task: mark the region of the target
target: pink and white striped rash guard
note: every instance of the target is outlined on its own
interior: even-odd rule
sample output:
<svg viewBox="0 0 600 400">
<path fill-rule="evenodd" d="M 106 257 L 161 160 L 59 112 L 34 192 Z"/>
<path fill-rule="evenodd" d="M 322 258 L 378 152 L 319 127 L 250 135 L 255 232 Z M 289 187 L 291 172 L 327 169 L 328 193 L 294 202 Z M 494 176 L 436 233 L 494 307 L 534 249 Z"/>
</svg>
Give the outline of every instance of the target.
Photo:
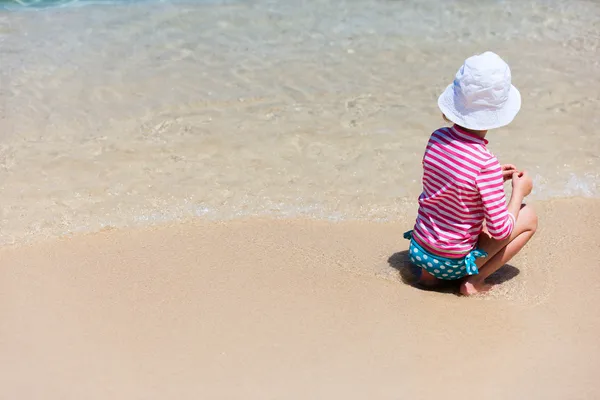
<svg viewBox="0 0 600 400">
<path fill-rule="evenodd" d="M 453 258 L 465 256 L 476 246 L 479 234 L 482 232 L 484 219 L 488 231 L 493 238 L 500 240 L 507 238 L 513 231 L 515 219 L 507 210 L 501 167 L 497 159 L 486 147 L 488 141 L 455 126 L 451 128 L 441 128 L 431 135 L 423 159 L 423 191 L 419 199 L 419 208 L 413 236 L 418 243 L 438 256 Z"/>
</svg>

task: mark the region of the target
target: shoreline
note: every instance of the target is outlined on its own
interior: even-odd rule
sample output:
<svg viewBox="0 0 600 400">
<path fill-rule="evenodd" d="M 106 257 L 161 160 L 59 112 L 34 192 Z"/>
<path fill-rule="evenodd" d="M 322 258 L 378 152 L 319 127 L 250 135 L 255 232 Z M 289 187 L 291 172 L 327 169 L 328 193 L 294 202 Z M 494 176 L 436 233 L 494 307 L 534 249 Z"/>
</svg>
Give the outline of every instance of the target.
<svg viewBox="0 0 600 400">
<path fill-rule="evenodd" d="M 600 201 L 578 199 L 534 204 L 540 215 L 540 230 L 531 243 L 503 274 L 506 280 L 489 295 L 472 299 L 444 293 L 422 291 L 401 282 L 397 263 L 409 242 L 402 239 L 403 220 L 391 223 L 270 220 L 201 221 L 142 229 L 113 230 L 0 249 L 0 350 L 6 361 L 0 369 L 0 397 L 37 399 L 106 398 L 124 399 L 221 397 L 226 398 L 301 398 L 320 396 L 396 398 L 399 394 L 413 398 L 461 398 L 466 380 L 471 390 L 485 390 L 487 398 L 507 398 L 525 394 L 538 398 L 594 398 L 600 394 L 596 379 L 600 366 L 600 347 L 597 340 L 600 310 L 589 306 L 598 300 L 600 244 L 594 227 L 600 226 Z M 582 278 L 588 289 L 581 290 Z"/>
<path fill-rule="evenodd" d="M 23 235 L 18 238 L 0 244 L 0 251 L 4 249 L 21 248 L 50 241 L 63 240 L 94 235 L 101 233 L 117 231 L 139 231 L 159 229 L 177 226 L 230 223 L 235 222 L 244 222 L 257 223 L 281 221 L 286 222 L 321 222 L 335 224 L 407 224 L 407 230 L 411 228 L 416 216 L 418 206 L 417 202 L 412 203 L 404 199 L 400 199 L 401 207 L 393 213 L 394 218 L 344 217 L 336 217 L 328 218 L 322 215 L 300 214 L 294 215 L 244 214 L 222 218 L 212 217 L 208 215 L 186 215 L 172 219 L 153 219 L 149 217 L 134 217 L 124 225 L 105 225 L 87 229 L 80 229 L 62 233 L 31 235 Z M 600 204 L 600 197 L 565 196 L 546 199 L 525 199 L 527 204 L 540 205 L 545 208 L 557 203 L 572 202 L 578 202 L 586 204 Z M 510 197 L 510 188 L 506 185 L 505 189 L 508 200 Z M 139 222 L 141 221 L 153 221 L 151 222 Z"/>
<path fill-rule="evenodd" d="M 288 0 L 160 1 L 34 0 L 43 8 L 13 7 L 0 0 L 0 135 L 0 400 L 329 399 L 460 399 L 479 395 L 488 399 L 600 399 L 600 268 L 600 71 L 598 63 L 600 1 L 454 1 L 426 0 L 402 2 L 381 0 L 298 2 Z M 454 283 L 429 292 L 410 285 L 411 271 L 404 232 L 413 227 L 422 186 L 424 151 L 431 133 L 445 124 L 436 102 L 467 57 L 491 50 L 510 65 L 512 81 L 524 100 L 518 116 L 507 126 L 487 134 L 488 148 L 499 160 L 530 172 L 535 188 L 526 201 L 539 213 L 539 231 L 521 253 L 489 279 L 497 285 L 492 292 L 472 298 L 461 297 Z"/>
</svg>

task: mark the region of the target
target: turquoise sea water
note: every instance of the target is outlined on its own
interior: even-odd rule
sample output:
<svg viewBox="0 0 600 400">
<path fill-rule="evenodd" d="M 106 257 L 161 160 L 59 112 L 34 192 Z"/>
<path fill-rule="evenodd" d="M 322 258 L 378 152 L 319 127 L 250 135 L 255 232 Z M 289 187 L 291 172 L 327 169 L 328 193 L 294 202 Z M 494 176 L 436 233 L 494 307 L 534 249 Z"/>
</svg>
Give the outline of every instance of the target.
<svg viewBox="0 0 600 400">
<path fill-rule="evenodd" d="M 90 5 L 109 5 L 121 2 L 121 3 L 139 1 L 145 1 L 143 0 L 0 0 L 0 8 L 5 10 L 22 11 L 28 9 L 32 10 L 49 8 L 70 7 L 78 7 Z M 150 2 L 159 2 L 162 0 L 150 0 Z M 212 0 L 206 0 L 206 2 L 210 2 Z"/>
<path fill-rule="evenodd" d="M 0 0 L 0 7 L 7 10 L 39 9 L 51 7 L 60 7 L 81 5 L 92 4 L 100 4 L 105 2 L 99 1 L 94 2 L 90 1 L 70 0 Z"/>
</svg>

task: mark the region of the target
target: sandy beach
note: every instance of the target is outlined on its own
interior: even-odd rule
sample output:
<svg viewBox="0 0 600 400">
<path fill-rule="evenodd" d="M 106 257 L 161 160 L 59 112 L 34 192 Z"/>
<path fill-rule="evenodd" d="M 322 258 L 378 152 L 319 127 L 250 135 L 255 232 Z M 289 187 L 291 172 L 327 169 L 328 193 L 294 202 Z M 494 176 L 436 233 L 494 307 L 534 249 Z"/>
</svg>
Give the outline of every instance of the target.
<svg viewBox="0 0 600 400">
<path fill-rule="evenodd" d="M 600 2 L 584 0 L 395 0 L 235 0 L 153 1 L 26 0 L 0 3 L 0 400 L 327 399 L 600 399 L 600 229 Z M 411 286 L 403 233 L 413 227 L 421 185 L 423 151 L 431 132 L 445 123 L 435 102 L 466 57 L 492 49 L 508 62 L 523 101 L 520 113 L 511 125 L 488 134 L 489 148 L 501 161 L 530 171 L 535 187 L 527 201 L 539 212 L 539 231 L 524 251 L 489 279 L 497 284 L 492 292 L 474 299 L 458 296 L 453 286 L 430 292 Z"/>
<path fill-rule="evenodd" d="M 600 395 L 597 377 L 600 366 L 600 310 L 596 306 L 600 285 L 598 227 L 600 223 L 600 201 L 570 199 L 535 204 L 542 222 L 539 234 L 524 253 L 495 277 L 499 284 L 491 294 L 478 298 L 462 298 L 452 293 L 426 292 L 402 283 L 400 276 L 407 243 L 400 237 L 410 218 L 390 223 L 252 219 L 223 222 L 200 221 L 145 229 L 111 230 L 0 250 L 0 353 L 3 359 L 0 376 L 0 398 L 46 399 L 285 398 L 459 399 L 476 392 L 488 399 L 524 398 L 535 399 L 594 399 Z"/>
</svg>

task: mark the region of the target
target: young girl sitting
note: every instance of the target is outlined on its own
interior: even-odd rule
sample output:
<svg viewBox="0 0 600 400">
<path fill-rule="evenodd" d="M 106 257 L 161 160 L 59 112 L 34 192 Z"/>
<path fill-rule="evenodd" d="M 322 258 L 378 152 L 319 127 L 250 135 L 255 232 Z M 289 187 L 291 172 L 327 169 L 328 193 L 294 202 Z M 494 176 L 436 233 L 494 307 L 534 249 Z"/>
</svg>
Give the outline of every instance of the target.
<svg viewBox="0 0 600 400">
<path fill-rule="evenodd" d="M 445 119 L 454 123 L 453 127 L 437 129 L 430 137 L 423 160 L 423 191 L 419 199 L 419 208 L 414 230 L 406 233 L 405 237 L 410 240 L 410 261 L 421 268 L 420 283 L 427 286 L 434 286 L 442 280 L 462 280 L 460 291 L 465 296 L 489 290 L 492 286 L 485 283 L 485 279 L 516 255 L 532 237 L 537 227 L 537 217 L 532 207 L 521 204 L 532 189 L 532 181 L 527 172 L 521 172 L 513 165 L 500 165 L 497 159 L 486 147 L 488 142 L 485 138 L 489 130 L 507 125 L 514 119 L 521 106 L 520 92 L 511 84 L 511 68 L 498 56 L 490 51 L 467 59 L 453 80 L 437 101 Z M 512 180 L 513 192 L 507 207 L 503 183 Z"/>
</svg>

